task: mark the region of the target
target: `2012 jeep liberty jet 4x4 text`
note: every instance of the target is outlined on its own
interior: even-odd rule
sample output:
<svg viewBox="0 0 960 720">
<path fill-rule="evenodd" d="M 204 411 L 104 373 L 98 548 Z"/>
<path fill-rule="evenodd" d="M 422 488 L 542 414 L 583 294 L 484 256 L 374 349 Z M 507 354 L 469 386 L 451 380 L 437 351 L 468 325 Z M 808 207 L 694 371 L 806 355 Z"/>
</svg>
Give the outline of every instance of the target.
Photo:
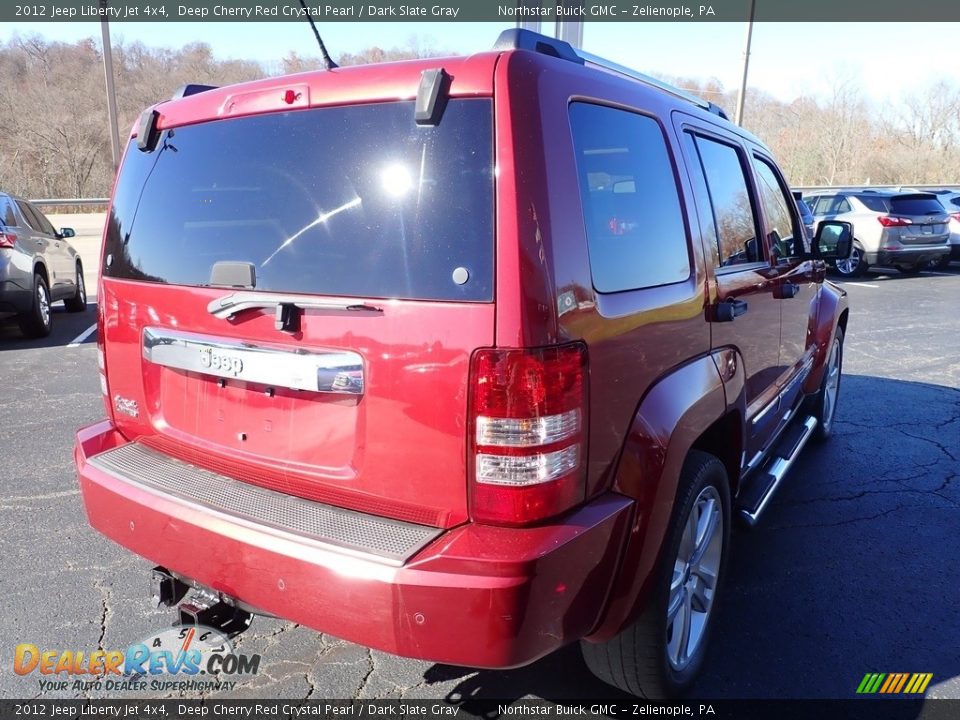
<svg viewBox="0 0 960 720">
<path fill-rule="evenodd" d="M 512 29 L 484 54 L 305 73 L 220 88 L 192 86 L 146 111 L 130 136 L 105 229 L 99 296 L 99 366 L 108 419 L 78 431 L 75 456 L 85 508 L 94 528 L 153 563 L 157 597 L 188 621 L 242 628 L 252 612 L 275 615 L 384 652 L 458 665 L 501 669 L 527 664 L 569 643 L 580 642 L 588 666 L 606 682 L 649 697 L 682 693 L 700 670 L 737 515 L 754 524 L 808 438 L 829 436 L 835 413 L 848 312 L 845 292 L 825 280 L 825 261 L 850 257 L 850 224 L 822 222 L 814 239 L 805 236 L 792 194 L 767 149 L 709 103 L 540 35 Z"/>
</svg>

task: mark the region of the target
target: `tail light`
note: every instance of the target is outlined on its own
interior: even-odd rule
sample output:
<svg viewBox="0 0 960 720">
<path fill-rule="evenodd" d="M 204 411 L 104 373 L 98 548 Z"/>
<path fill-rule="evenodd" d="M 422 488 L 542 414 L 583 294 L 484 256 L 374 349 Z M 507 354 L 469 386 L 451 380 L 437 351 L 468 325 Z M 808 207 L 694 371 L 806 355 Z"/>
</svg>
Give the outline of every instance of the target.
<svg viewBox="0 0 960 720">
<path fill-rule="evenodd" d="M 0 231 L 0 248 L 14 248 L 16 244 L 17 239 L 17 235 L 13 233 L 4 231 Z"/>
<path fill-rule="evenodd" d="M 912 220 L 906 218 L 894 216 L 884 216 L 882 215 L 877 218 L 881 225 L 885 227 L 901 227 L 908 226 L 913 224 Z"/>
<path fill-rule="evenodd" d="M 471 388 L 469 433 L 470 497 L 471 516 L 474 521 L 505 525 L 522 525 L 553 517 L 584 501 L 586 481 L 587 359 L 585 346 L 578 343 L 543 349 L 481 349 L 471 359 Z"/>
<path fill-rule="evenodd" d="M 101 299 L 103 296 L 98 285 L 97 322 L 97 360 L 100 386 L 107 417 L 113 420 L 113 411 L 109 391 L 107 376 L 105 356 L 105 337 L 104 309 Z"/>
<path fill-rule="evenodd" d="M 960 222 L 960 212 L 955 212 L 957 213 L 950 213 L 950 218 L 956 221 Z"/>
</svg>

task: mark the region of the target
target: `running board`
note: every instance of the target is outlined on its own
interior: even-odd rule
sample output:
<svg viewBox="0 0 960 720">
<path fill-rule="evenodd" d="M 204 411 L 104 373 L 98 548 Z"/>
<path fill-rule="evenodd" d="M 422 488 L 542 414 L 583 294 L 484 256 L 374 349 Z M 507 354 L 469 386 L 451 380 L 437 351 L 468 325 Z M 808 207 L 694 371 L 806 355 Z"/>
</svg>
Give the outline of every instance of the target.
<svg viewBox="0 0 960 720">
<path fill-rule="evenodd" d="M 812 416 L 808 416 L 785 433 L 779 440 L 771 461 L 765 471 L 751 478 L 748 485 L 742 490 L 738 498 L 738 513 L 749 526 L 755 526 L 785 476 L 811 437 L 817 425 L 817 420 Z"/>
</svg>

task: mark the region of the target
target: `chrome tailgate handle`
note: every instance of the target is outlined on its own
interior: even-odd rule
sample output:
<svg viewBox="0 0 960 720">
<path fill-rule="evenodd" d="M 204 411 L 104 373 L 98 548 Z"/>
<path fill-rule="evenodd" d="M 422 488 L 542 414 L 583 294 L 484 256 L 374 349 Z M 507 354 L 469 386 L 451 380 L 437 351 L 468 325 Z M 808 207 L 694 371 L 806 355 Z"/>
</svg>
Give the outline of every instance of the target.
<svg viewBox="0 0 960 720">
<path fill-rule="evenodd" d="M 267 347 L 205 335 L 148 327 L 143 330 L 143 357 L 151 363 L 174 369 L 206 375 L 298 390 L 351 395 L 362 395 L 365 387 L 363 361 L 359 353 L 343 350 L 319 351 Z"/>
</svg>

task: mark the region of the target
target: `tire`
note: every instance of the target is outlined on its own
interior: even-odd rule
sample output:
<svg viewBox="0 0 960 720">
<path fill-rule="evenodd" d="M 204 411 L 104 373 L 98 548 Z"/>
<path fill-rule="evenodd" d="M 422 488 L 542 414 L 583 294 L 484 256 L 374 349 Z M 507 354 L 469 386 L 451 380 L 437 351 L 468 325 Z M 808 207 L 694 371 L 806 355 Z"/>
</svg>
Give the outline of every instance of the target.
<svg viewBox="0 0 960 720">
<path fill-rule="evenodd" d="M 842 328 L 838 327 L 836 331 L 836 335 L 826 361 L 826 367 L 820 388 L 817 393 L 809 398 L 808 403 L 809 412 L 817 421 L 817 425 L 814 431 L 813 439 L 822 442 L 829 438 L 833 429 L 839 395 L 842 372 L 844 335 Z"/>
<path fill-rule="evenodd" d="M 864 252 L 862 248 L 859 244 L 855 244 L 851 258 L 846 261 L 834 261 L 833 266 L 836 272 L 843 277 L 850 278 L 861 277 L 866 274 L 869 267 L 865 260 Z"/>
<path fill-rule="evenodd" d="M 601 680 L 633 695 L 648 698 L 666 698 L 680 695 L 689 689 L 701 669 L 716 607 L 716 600 L 724 578 L 730 540 L 731 512 L 730 494 L 726 469 L 715 456 L 691 449 L 681 472 L 676 502 L 666 534 L 662 556 L 657 565 L 658 577 L 649 604 L 634 624 L 605 643 L 580 642 L 585 664 Z M 688 530 L 699 525 L 687 526 L 695 508 L 702 523 L 705 518 L 715 523 L 711 534 L 703 538 L 705 550 L 701 552 L 700 572 L 690 572 L 691 564 L 685 561 L 694 555 Z M 701 631 L 691 626 L 687 633 L 689 655 L 685 661 L 681 655 L 682 635 L 675 634 L 683 627 L 683 618 L 702 615 Z M 713 573 L 713 591 L 703 585 L 703 576 Z M 707 610 L 704 614 L 694 608 L 694 602 Z M 675 608 L 672 622 L 667 616 L 671 608 Z"/>
<path fill-rule="evenodd" d="M 26 312 L 18 316 L 18 323 L 23 335 L 29 338 L 39 338 L 48 336 L 52 330 L 52 316 L 50 306 L 50 297 L 49 288 L 45 279 L 37 272 L 34 276 L 33 299 L 32 307 Z"/>
<path fill-rule="evenodd" d="M 909 275 L 916 275 L 920 273 L 924 268 L 924 263 L 917 263 L 917 264 L 906 266 L 897 266 L 898 272 Z"/>
<path fill-rule="evenodd" d="M 64 301 L 64 305 L 67 312 L 74 313 L 85 312 L 87 305 L 87 300 L 85 284 L 83 276 L 82 266 L 80 262 L 77 262 L 76 269 L 77 278 L 76 283 L 76 294 Z"/>
</svg>

